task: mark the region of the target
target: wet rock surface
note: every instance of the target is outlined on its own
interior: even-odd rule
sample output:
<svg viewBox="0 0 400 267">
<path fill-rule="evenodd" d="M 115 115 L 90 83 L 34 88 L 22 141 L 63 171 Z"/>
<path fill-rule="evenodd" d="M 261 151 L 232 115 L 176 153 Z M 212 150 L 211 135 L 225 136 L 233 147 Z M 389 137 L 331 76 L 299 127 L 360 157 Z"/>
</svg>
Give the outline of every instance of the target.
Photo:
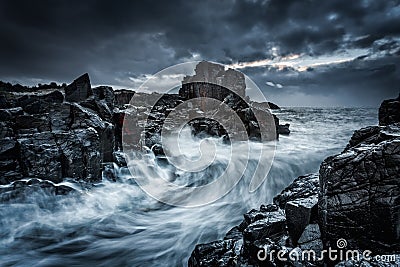
<svg viewBox="0 0 400 267">
<path fill-rule="evenodd" d="M 301 266 L 308 264 L 318 264 L 317 260 L 304 263 L 299 260 L 292 261 L 288 258 L 289 252 L 301 254 L 302 250 L 311 249 L 322 250 L 322 242 L 317 221 L 317 215 L 316 210 L 318 206 L 316 201 L 318 193 L 318 175 L 314 174 L 298 177 L 293 183 L 274 198 L 275 204 L 262 205 L 259 209 L 254 209 L 245 214 L 242 223 L 228 232 L 224 239 L 206 244 L 197 245 L 189 260 L 189 266 Z M 299 205 L 304 205 L 304 209 L 300 208 L 294 212 L 290 212 L 291 208 L 294 204 Z M 300 228 L 291 222 L 302 220 L 303 224 Z M 277 257 L 277 251 L 282 251 L 281 258 L 286 258 L 286 262 Z M 296 233 L 295 240 L 291 237 L 293 232 Z"/>
<path fill-rule="evenodd" d="M 321 165 L 319 173 L 299 177 L 291 184 L 273 199 L 274 204 L 261 206 L 259 210 L 253 210 L 245 214 L 243 222 L 235 228 L 236 235 L 227 234 L 224 240 L 216 241 L 206 244 L 197 245 L 189 260 L 189 266 L 392 266 L 397 266 L 400 261 L 400 145 L 400 131 L 398 99 L 383 102 L 379 113 L 380 126 L 372 126 L 355 131 L 349 143 L 341 154 L 326 158 Z M 371 250 L 373 255 L 389 255 L 393 257 L 387 261 L 361 258 L 357 259 L 335 260 L 318 258 L 319 253 L 330 248 L 338 250 L 338 239 L 346 239 L 345 249 L 358 251 L 361 256 L 364 250 Z M 288 255 L 300 255 L 311 250 L 317 253 L 317 258 L 302 258 L 291 259 Z M 273 253 L 279 250 L 283 254 L 279 256 Z M 283 221 L 286 227 L 281 227 Z M 287 259 L 282 262 L 282 257 Z"/>
<path fill-rule="evenodd" d="M 0 83 L 0 186 L 24 179 L 40 179 L 58 183 L 70 178 L 87 182 L 98 182 L 102 180 L 102 170 L 107 169 L 105 177 L 116 180 L 113 176 L 113 163 L 125 168 L 126 164 L 122 151 L 123 147 L 122 131 L 125 120 L 129 118 L 130 126 L 125 128 L 124 136 L 125 144 L 138 149 L 152 149 L 157 156 L 164 153 L 160 139 L 161 129 L 168 120 L 167 116 L 187 99 L 188 95 L 147 93 L 139 93 L 129 90 L 115 90 L 106 86 L 92 87 L 87 72 L 68 85 L 64 84 L 60 86 L 54 83 L 37 87 L 29 87 Z M 214 72 L 207 62 L 203 62 L 198 68 L 199 74 L 207 72 L 210 84 L 203 84 L 201 89 L 223 101 L 238 113 L 246 127 L 247 134 L 254 139 L 260 138 L 259 125 L 255 117 L 256 112 L 273 118 L 272 123 L 279 125 L 277 116 L 272 116 L 268 109 L 262 107 L 266 104 L 259 103 L 260 107 L 254 107 L 255 113 L 250 112 L 249 106 L 245 102 L 237 100 L 245 94 L 244 75 L 234 70 Z M 227 136 L 226 132 L 219 122 L 198 118 L 188 123 L 195 135 Z M 197 115 L 203 111 L 193 109 L 189 106 L 177 115 L 186 120 L 188 115 L 193 113 Z M 185 91 L 186 86 L 190 86 L 197 81 L 197 77 L 186 77 L 182 84 L 181 92 Z M 238 94 L 236 98 L 223 86 L 229 86 Z M 272 130 L 271 139 L 276 139 L 276 133 Z M 135 102 L 130 103 L 134 95 Z"/>
<path fill-rule="evenodd" d="M 91 88 L 89 76 L 85 74 L 64 88 L 49 88 L 45 90 L 36 91 L 20 88 L 18 92 L 12 91 L 2 92 L 2 100 L 7 108 L 0 110 L 1 117 L 0 146 L 0 184 L 8 184 L 21 179 L 41 179 L 60 184 L 65 178 L 71 178 L 91 182 L 101 181 L 102 162 L 113 161 L 114 137 L 114 128 L 112 120 L 112 114 L 114 98 L 113 90 L 109 87 Z M 63 89 L 65 89 L 65 100 L 64 98 Z"/>
<path fill-rule="evenodd" d="M 350 248 L 363 249 L 368 249 L 376 253 L 387 252 L 396 252 L 400 251 L 400 167 L 400 129 L 398 124 L 391 125 L 374 129 L 374 133 L 367 131 L 365 136 L 359 139 L 365 139 L 356 145 L 350 146 L 341 154 L 327 158 L 322 164 L 320 170 L 320 194 L 319 203 L 321 224 L 325 245 L 331 245 L 339 238 L 346 238 Z"/>
<path fill-rule="evenodd" d="M 383 126 L 398 122 L 400 122 L 400 93 L 399 95 L 396 99 L 392 99 L 384 100 L 381 105 L 379 109 L 379 125 Z"/>
</svg>

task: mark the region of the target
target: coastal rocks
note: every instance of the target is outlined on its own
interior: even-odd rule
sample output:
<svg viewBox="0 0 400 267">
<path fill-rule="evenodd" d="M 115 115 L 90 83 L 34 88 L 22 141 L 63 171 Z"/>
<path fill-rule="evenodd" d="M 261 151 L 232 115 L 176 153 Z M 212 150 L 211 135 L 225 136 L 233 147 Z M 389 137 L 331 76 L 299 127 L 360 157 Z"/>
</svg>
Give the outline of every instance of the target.
<svg viewBox="0 0 400 267">
<path fill-rule="evenodd" d="M 364 137 L 356 138 L 366 141 L 351 145 L 341 154 L 327 158 L 322 164 L 320 170 L 320 194 L 319 201 L 320 219 L 325 246 L 333 245 L 338 238 L 346 238 L 349 248 L 367 249 L 377 253 L 400 251 L 400 167 L 400 130 L 397 124 L 384 127 L 369 129 Z"/>
<path fill-rule="evenodd" d="M 129 103 L 132 98 L 135 94 L 135 92 L 134 91 L 121 89 L 122 90 L 117 90 L 113 93 L 115 93 L 115 103 L 114 103 L 117 107 L 121 107 Z"/>
<path fill-rule="evenodd" d="M 290 124 L 286 123 L 288 124 L 280 125 L 279 124 L 277 130 L 278 134 L 285 135 L 289 135 L 290 133 L 290 128 L 289 130 Z"/>
<path fill-rule="evenodd" d="M 384 100 L 381 105 L 379 109 L 379 125 L 383 126 L 398 122 L 400 122 L 400 93 L 399 96 L 395 99 Z"/>
<path fill-rule="evenodd" d="M 282 209 L 285 209 L 286 203 L 290 201 L 293 201 L 297 199 L 303 199 L 312 198 L 318 195 L 319 187 L 319 178 L 318 174 L 308 174 L 310 175 L 301 176 L 297 178 L 287 187 L 279 194 L 273 198 L 273 203 L 277 205 Z"/>
<path fill-rule="evenodd" d="M 251 105 L 251 106 L 262 109 L 268 109 L 279 110 L 280 108 L 279 106 L 271 102 L 262 102 L 250 101 Z"/>
<path fill-rule="evenodd" d="M 197 97 L 212 97 L 221 101 L 223 101 L 227 96 L 233 92 L 241 98 L 245 98 L 245 91 L 246 87 L 244 75 L 240 72 L 231 69 L 225 70 L 223 65 L 211 63 L 206 61 L 202 61 L 195 66 L 195 75 L 183 77 L 182 87 L 179 91 L 179 95 L 186 99 Z M 228 88 L 225 90 L 214 90 L 214 85 L 224 88 Z"/>
<path fill-rule="evenodd" d="M 1 120 L 0 143 L 0 184 L 7 184 L 14 181 L 26 178 L 40 178 L 56 183 L 61 183 L 66 177 L 90 182 L 101 181 L 102 163 L 114 161 L 114 128 L 113 121 L 114 95 L 111 87 L 101 87 L 91 88 L 89 77 L 85 74 L 66 87 L 65 100 L 62 92 L 53 89 L 38 91 L 23 87 L 18 92 L 8 91 L 3 93 L 7 105 L 7 109 L 1 109 L 0 114 L 4 115 Z"/>
<path fill-rule="evenodd" d="M 240 225 L 230 230 L 223 240 L 215 241 L 210 243 L 197 245 L 189 259 L 189 266 L 285 266 L 289 264 L 296 266 L 313 266 L 317 263 L 316 259 L 311 259 L 307 262 L 303 262 L 299 259 L 292 260 L 288 258 L 289 253 L 297 255 L 301 255 L 303 250 L 314 249 L 317 251 L 322 251 L 322 243 L 320 235 L 319 227 L 317 223 L 317 213 L 318 175 L 313 174 L 299 177 L 289 186 L 273 199 L 276 204 L 262 205 L 259 210 L 254 209 L 243 215 L 244 219 Z M 278 251 L 282 253 L 278 259 L 277 255 Z M 294 222 L 298 222 L 297 226 Z"/>
<path fill-rule="evenodd" d="M 317 204 L 319 199 L 315 196 L 316 197 L 302 198 L 287 202 L 285 207 L 285 211 L 287 219 L 287 223 L 289 231 L 289 235 L 294 243 L 298 243 L 297 242 L 308 225 L 312 222 L 317 222 L 318 214 L 318 208 Z"/>
<path fill-rule="evenodd" d="M 257 262 L 257 256 L 258 252 L 262 247 L 265 242 L 277 241 L 287 232 L 285 231 L 286 225 L 286 219 L 285 215 L 283 211 L 279 209 L 275 210 L 277 211 L 260 212 L 258 218 L 246 226 L 243 232 L 243 256 L 247 258 L 251 261 Z"/>
<path fill-rule="evenodd" d="M 235 266 L 237 263 L 237 259 L 240 254 L 242 244 L 241 237 L 241 233 L 234 237 L 230 239 L 228 235 L 222 240 L 215 241 L 207 244 L 203 244 L 197 245 L 193 252 L 188 262 L 188 267 L 203 266 Z"/>
<path fill-rule="evenodd" d="M 400 123 L 396 122 L 397 108 L 393 108 L 393 100 L 382 103 L 380 118 L 390 118 L 391 124 L 386 124 L 387 120 L 380 126 L 367 127 L 356 131 L 344 151 L 337 155 L 329 157 L 321 164 L 319 174 L 308 175 L 297 178 L 273 200 L 275 205 L 263 206 L 244 215 L 245 219 L 237 228 L 241 232 L 234 241 L 243 240 L 242 248 L 236 254 L 232 247 L 225 246 L 223 253 L 214 253 L 212 246 L 203 245 L 196 247 L 197 252 L 192 254 L 188 262 L 195 263 L 206 263 L 202 260 L 210 256 L 214 265 L 203 264 L 202 266 L 331 266 L 392 266 L 399 262 L 400 240 Z M 353 251 L 372 251 L 372 255 L 389 255 L 393 258 L 390 262 L 378 261 L 374 258 L 370 259 L 350 259 L 340 262 L 325 257 L 323 260 L 318 258 L 319 253 L 328 248 L 334 249 L 343 248 Z M 283 262 L 273 253 L 278 250 L 282 251 L 281 257 L 290 254 L 301 255 L 312 250 L 316 253 L 317 258 L 287 260 Z M 284 218 L 287 228 L 279 228 L 280 220 L 265 220 L 267 212 L 270 216 L 284 209 Z M 274 231 L 268 230 L 260 233 L 259 229 L 269 229 L 271 222 L 275 223 Z M 209 244 L 217 244 L 224 241 L 216 241 Z M 226 255 L 230 255 L 230 259 L 233 264 L 228 261 Z M 338 239 L 345 239 L 341 242 L 339 247 Z M 193 263 L 191 266 L 201 266 Z"/>
<path fill-rule="evenodd" d="M 356 131 L 344 151 L 340 154 L 325 159 L 320 168 L 319 219 L 325 247 L 334 245 L 337 239 L 344 237 L 347 241 L 347 247 L 352 249 L 369 250 L 375 254 L 394 253 L 400 253 L 400 126 L 398 122 L 399 110 L 399 101 L 391 99 L 383 102 L 379 111 L 380 126 L 367 127 Z"/>
<path fill-rule="evenodd" d="M 62 178 L 62 170 L 59 150 L 53 136 L 50 132 L 38 133 L 18 139 L 18 143 L 20 148 L 20 166 L 25 177 L 42 177 L 45 175 L 48 180 L 55 182 L 61 182 Z"/>
<path fill-rule="evenodd" d="M 90 82 L 89 75 L 86 73 L 74 80 L 74 82 L 69 85 L 65 88 L 65 100 L 69 102 L 77 102 L 84 101 L 89 97 L 94 94 L 93 93 Z"/>
</svg>

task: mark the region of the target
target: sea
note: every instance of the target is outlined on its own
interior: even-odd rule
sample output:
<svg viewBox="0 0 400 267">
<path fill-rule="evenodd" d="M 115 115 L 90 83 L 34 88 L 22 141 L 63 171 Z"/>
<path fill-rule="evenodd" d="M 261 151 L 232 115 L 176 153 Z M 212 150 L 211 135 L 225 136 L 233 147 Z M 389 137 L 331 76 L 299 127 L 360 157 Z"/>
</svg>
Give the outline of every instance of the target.
<svg viewBox="0 0 400 267">
<path fill-rule="evenodd" d="M 291 132 L 288 136 L 281 135 L 278 141 L 274 143 L 274 154 L 269 171 L 265 173 L 265 179 L 255 191 L 249 190 L 249 180 L 257 165 L 266 163 L 254 151 L 260 150 L 260 143 L 250 142 L 251 149 L 240 153 L 239 163 L 248 160 L 247 168 L 238 181 L 225 195 L 218 186 L 208 188 L 207 196 L 220 196 L 196 205 L 175 205 L 158 200 L 143 190 L 135 181 L 135 177 L 142 176 L 148 180 L 157 179 L 168 179 L 179 185 L 204 185 L 216 180 L 223 173 L 228 171 L 228 177 L 237 177 L 236 168 L 240 168 L 241 164 L 235 164 L 230 168 L 225 168 L 233 155 L 228 153 L 232 145 L 241 150 L 236 144 L 210 137 L 207 141 L 212 143 L 217 154 L 208 165 L 193 172 L 169 166 L 168 161 L 149 156 L 148 160 L 135 162 L 138 171 L 133 174 L 125 168 L 114 168 L 119 178 L 116 182 L 105 179 L 90 189 L 80 189 L 79 193 L 65 196 L 56 196 L 40 191 L 30 192 L 23 202 L 18 201 L 0 204 L 0 266 L 186 266 L 191 253 L 197 244 L 210 242 L 222 238 L 231 228 L 243 221 L 243 214 L 250 210 L 272 202 L 273 197 L 286 187 L 298 176 L 318 172 L 321 162 L 327 157 L 341 152 L 344 148 L 355 130 L 372 125 L 377 125 L 378 108 L 345 108 L 285 107 L 280 110 L 273 111 L 280 119 L 281 124 L 289 123 Z M 180 143 L 190 160 L 195 160 L 201 153 L 198 148 L 204 140 L 200 140 L 188 134 L 182 134 Z M 174 197 L 169 190 L 164 195 Z"/>
</svg>

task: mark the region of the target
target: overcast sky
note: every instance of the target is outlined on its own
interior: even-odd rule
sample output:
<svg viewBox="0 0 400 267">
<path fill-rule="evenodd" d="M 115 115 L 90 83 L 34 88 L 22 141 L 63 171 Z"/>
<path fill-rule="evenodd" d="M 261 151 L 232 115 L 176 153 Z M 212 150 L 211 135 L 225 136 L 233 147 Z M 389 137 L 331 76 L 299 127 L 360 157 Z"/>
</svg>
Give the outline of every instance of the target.
<svg viewBox="0 0 400 267">
<path fill-rule="evenodd" d="M 268 100 L 283 106 L 378 106 L 383 99 L 397 96 L 400 90 L 400 1 L 363 0 L 291 1 L 284 0 L 256 1 L 94 1 L 34 1 L 2 0 L 0 4 L 0 79 L 4 81 L 17 82 L 30 85 L 48 81 L 67 82 L 88 71 L 93 84 L 102 84 L 135 89 L 146 77 L 174 64 L 195 60 L 208 60 L 227 64 L 244 72 L 262 89 Z"/>
</svg>

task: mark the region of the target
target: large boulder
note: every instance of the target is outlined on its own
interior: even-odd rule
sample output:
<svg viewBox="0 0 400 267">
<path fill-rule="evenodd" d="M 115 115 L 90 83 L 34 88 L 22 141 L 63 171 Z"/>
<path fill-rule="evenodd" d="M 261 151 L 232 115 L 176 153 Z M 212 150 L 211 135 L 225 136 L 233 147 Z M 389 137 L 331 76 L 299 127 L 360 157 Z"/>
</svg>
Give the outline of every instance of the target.
<svg viewBox="0 0 400 267">
<path fill-rule="evenodd" d="M 115 105 L 118 107 L 122 107 L 126 104 L 129 104 L 130 101 L 135 94 L 135 92 L 131 90 L 121 89 L 115 91 Z"/>
<path fill-rule="evenodd" d="M 367 127 L 356 131 L 344 151 L 337 155 L 328 157 L 320 166 L 319 219 L 323 240 L 325 246 L 335 246 L 337 240 L 343 238 L 347 240 L 348 248 L 364 250 L 370 250 L 376 254 L 400 252 L 400 123 L 398 123 L 399 109 L 399 99 L 383 101 L 379 112 L 380 126 Z"/>
<path fill-rule="evenodd" d="M 381 126 L 387 125 L 398 122 L 400 122 L 400 93 L 399 96 L 395 99 L 384 100 L 381 105 L 379 109 L 379 125 L 383 125 Z"/>
<path fill-rule="evenodd" d="M 81 76 L 76 79 L 76 80 L 65 88 L 65 100 L 71 102 L 78 102 L 86 100 L 89 97 L 94 94 L 93 93 L 90 82 L 89 75 L 86 73 Z"/>
<path fill-rule="evenodd" d="M 382 127 L 374 136 L 367 130 L 368 136 L 364 138 L 367 142 L 348 147 L 343 153 L 327 158 L 322 164 L 320 170 L 320 190 L 319 203 L 320 221 L 325 246 L 334 246 L 338 238 L 345 238 L 348 242 L 348 247 L 369 250 L 378 253 L 400 251 L 400 128 L 393 124 L 388 132 L 386 127 Z M 385 136 L 384 141 L 380 136 Z"/>
</svg>

